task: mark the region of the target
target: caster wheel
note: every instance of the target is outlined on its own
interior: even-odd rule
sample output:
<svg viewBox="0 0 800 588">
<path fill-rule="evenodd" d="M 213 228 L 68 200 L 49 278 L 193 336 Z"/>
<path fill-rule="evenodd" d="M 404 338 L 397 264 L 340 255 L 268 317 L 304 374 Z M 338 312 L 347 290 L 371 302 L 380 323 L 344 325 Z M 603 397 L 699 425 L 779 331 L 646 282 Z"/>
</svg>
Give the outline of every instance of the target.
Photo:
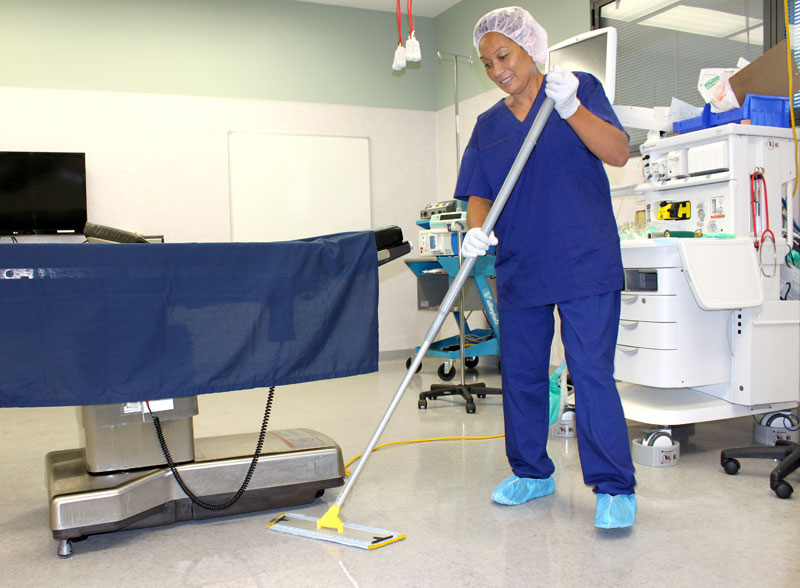
<svg viewBox="0 0 800 588">
<path fill-rule="evenodd" d="M 735 459 L 730 458 L 723 461 L 722 466 L 728 475 L 736 475 L 741 467 L 739 462 Z"/>
<path fill-rule="evenodd" d="M 474 368 L 478 365 L 479 361 L 479 357 L 466 357 L 464 362 L 466 367 L 469 368 Z"/>
<path fill-rule="evenodd" d="M 437 371 L 439 378 L 445 381 L 452 380 L 456 374 L 456 370 L 454 365 L 451 365 L 449 373 L 445 371 L 445 364 L 441 364 Z"/>
<path fill-rule="evenodd" d="M 408 369 L 410 368 L 413 361 L 413 358 L 409 357 L 406 361 L 406 369 Z M 421 363 L 417 368 L 415 373 L 419 373 L 419 372 L 421 369 Z"/>
<path fill-rule="evenodd" d="M 418 403 L 418 408 L 421 409 L 427 409 L 427 401 L 425 400 L 419 400 Z"/>
<path fill-rule="evenodd" d="M 780 482 L 774 489 L 774 491 L 779 498 L 784 499 L 788 499 L 792 495 L 793 489 L 791 485 L 785 482 Z"/>
<path fill-rule="evenodd" d="M 476 407 L 474 403 L 470 403 L 466 405 L 466 412 L 469 414 L 474 414 L 476 411 Z"/>
<path fill-rule="evenodd" d="M 669 447 L 673 445 L 673 441 L 671 435 L 663 431 L 654 431 L 654 432 L 647 434 L 642 441 L 642 444 L 653 447 Z"/>
<path fill-rule="evenodd" d="M 68 539 L 59 540 L 57 552 L 60 557 L 69 557 L 72 553 L 72 542 Z"/>
</svg>

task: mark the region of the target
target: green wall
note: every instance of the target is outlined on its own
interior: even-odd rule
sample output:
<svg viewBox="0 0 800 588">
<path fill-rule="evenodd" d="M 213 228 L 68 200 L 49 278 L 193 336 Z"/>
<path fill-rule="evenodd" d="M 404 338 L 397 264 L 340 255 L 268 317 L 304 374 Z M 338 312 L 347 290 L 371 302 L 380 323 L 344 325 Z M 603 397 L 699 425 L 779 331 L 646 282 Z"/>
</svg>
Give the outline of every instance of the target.
<svg viewBox="0 0 800 588">
<path fill-rule="evenodd" d="M 391 69 L 397 37 L 396 19 L 393 13 L 345 8 L 287 0 L 0 0 L 0 86 L 119 91 L 302 101 L 432 110 L 435 105 L 434 93 L 436 62 L 429 57 L 398 74 Z M 424 51 L 433 47 L 433 19 L 415 18 L 416 34 Z"/>
<path fill-rule="evenodd" d="M 92 90 L 300 101 L 425 110 L 437 110 L 453 103 L 453 63 L 435 58 L 437 50 L 473 56 L 472 66 L 459 66 L 459 99 L 465 99 L 492 88 L 476 57 L 471 41 L 474 24 L 484 12 L 506 4 L 475 0 L 464 0 L 435 18 L 414 17 L 424 59 L 401 72 L 391 70 L 397 34 L 394 13 L 346 8 L 289 0 L 0 0 L 0 86 Z M 589 0 L 515 0 L 520 5 L 528 8 L 548 31 L 550 44 L 589 29 Z M 404 38 L 408 33 L 408 22 L 403 18 Z"/>
</svg>

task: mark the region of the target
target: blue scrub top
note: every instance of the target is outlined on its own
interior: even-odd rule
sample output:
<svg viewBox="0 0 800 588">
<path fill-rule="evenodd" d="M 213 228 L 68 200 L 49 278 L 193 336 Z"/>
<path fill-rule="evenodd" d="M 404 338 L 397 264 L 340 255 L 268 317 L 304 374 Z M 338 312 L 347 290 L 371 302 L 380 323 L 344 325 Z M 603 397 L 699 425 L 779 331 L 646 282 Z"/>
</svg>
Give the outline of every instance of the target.
<svg viewBox="0 0 800 588">
<path fill-rule="evenodd" d="M 554 109 L 494 228 L 499 244 L 495 266 L 500 306 L 507 309 L 528 308 L 622 289 L 624 281 L 618 232 L 612 207 L 608 179 L 601 161 L 589 151 L 569 125 Z M 454 197 L 463 200 L 476 196 L 491 200 L 495 199 L 545 97 L 544 82 L 525 120 L 520 122 L 502 100 L 479 116 L 463 157 Z M 575 72 L 579 80 L 578 96 L 582 105 L 600 118 L 622 129 L 599 81 L 591 74 Z"/>
</svg>

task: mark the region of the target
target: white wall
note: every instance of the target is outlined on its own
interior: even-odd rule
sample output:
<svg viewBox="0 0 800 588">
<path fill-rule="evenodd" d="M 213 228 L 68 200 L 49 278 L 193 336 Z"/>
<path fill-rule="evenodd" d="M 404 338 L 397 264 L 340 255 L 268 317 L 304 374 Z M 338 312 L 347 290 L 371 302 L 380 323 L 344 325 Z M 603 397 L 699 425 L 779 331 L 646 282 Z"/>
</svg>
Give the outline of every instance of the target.
<svg viewBox="0 0 800 588">
<path fill-rule="evenodd" d="M 437 167 L 435 112 L 308 103 L 103 92 L 0 88 L 0 150 L 73 151 L 86 152 L 88 220 L 145 234 L 163 234 L 167 242 L 224 242 L 230 240 L 228 165 L 228 131 L 243 131 L 369 137 L 373 227 L 397 224 L 416 246 L 418 210 L 435 199 Z M 416 279 L 401 260 L 380 268 L 380 351 L 408 350 L 421 342 L 428 325 L 430 313 L 416 311 Z"/>
<path fill-rule="evenodd" d="M 456 179 L 454 107 L 436 112 L 309 103 L 124 93 L 11 88 L 0 88 L 0 150 L 77 151 L 86 152 L 88 215 L 90 221 L 146 234 L 163 235 L 168 242 L 223 242 L 230 240 L 230 209 L 228 165 L 228 131 L 369 137 L 373 227 L 398 224 L 412 245 L 417 246 L 419 209 L 430 202 L 451 199 Z M 401 260 L 380 268 L 380 348 L 384 357 L 419 346 L 434 315 L 430 311 L 416 311 L 416 279 Z M 465 148 L 477 116 L 503 96 L 499 89 L 465 100 L 460 105 L 461 149 Z M 455 333 L 455 323 L 447 320 L 442 336 Z"/>
<path fill-rule="evenodd" d="M 437 143 L 439 162 L 438 192 L 439 200 L 446 200 L 452 198 L 456 182 L 456 148 L 455 107 L 451 105 L 438 111 L 436 115 L 436 123 Z M 498 87 L 471 98 L 460 100 L 459 109 L 459 123 L 460 147 L 462 155 L 468 143 L 478 115 L 485 111 L 506 95 Z"/>
</svg>

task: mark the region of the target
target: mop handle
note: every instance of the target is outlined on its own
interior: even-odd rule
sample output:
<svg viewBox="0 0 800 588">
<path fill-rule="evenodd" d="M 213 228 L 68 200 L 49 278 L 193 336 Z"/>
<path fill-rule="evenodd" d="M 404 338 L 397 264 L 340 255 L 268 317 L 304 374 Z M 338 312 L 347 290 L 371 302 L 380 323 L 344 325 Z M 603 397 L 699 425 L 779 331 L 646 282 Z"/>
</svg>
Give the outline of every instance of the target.
<svg viewBox="0 0 800 588">
<path fill-rule="evenodd" d="M 429 329 L 423 342 L 376 430 L 364 451 L 354 471 L 349 477 L 335 503 L 339 508 L 343 505 L 353 486 L 394 412 L 429 348 L 454 304 L 476 261 L 477 257 L 470 257 L 465 259 L 460 269 L 449 288 Z M 491 232 L 523 169 L 554 107 L 552 98 L 546 97 L 510 169 L 498 195 L 493 203 L 481 229 L 487 235 Z"/>
<path fill-rule="evenodd" d="M 554 107 L 553 99 L 546 97 L 510 169 L 498 194 L 493 203 L 481 228 L 482 232 L 487 235 L 491 233 L 540 135 L 542 130 Z M 456 299 L 478 258 L 470 257 L 465 259 L 457 275 L 446 294 L 435 318 L 425 337 L 425 341 L 432 344 Z"/>
</svg>

